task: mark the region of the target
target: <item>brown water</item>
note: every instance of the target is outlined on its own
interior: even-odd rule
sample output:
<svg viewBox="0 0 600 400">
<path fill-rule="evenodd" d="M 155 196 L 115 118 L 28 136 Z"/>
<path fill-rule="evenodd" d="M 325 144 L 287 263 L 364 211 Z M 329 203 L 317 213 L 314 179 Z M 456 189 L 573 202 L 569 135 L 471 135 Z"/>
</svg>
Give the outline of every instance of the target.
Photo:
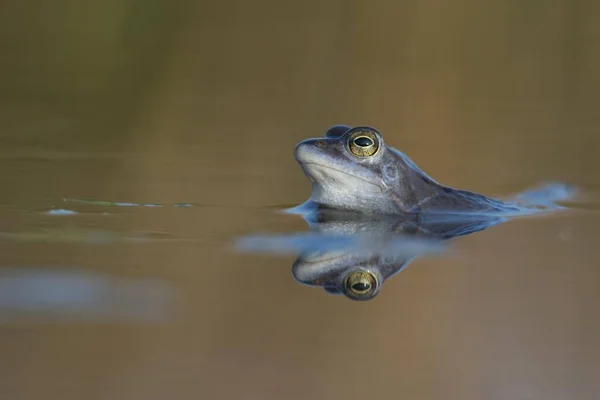
<svg viewBox="0 0 600 400">
<path fill-rule="evenodd" d="M 0 316 L 0 398 L 5 399 L 361 399 L 597 399 L 600 394 L 600 325 L 597 312 L 600 301 L 600 214 L 596 213 L 600 174 L 600 5 L 593 1 L 503 2 L 493 5 L 481 2 L 378 1 L 230 2 L 218 6 L 202 2 L 121 0 L 97 2 L 8 0 L 0 5 Z M 301 203 L 309 196 L 310 186 L 292 157 L 293 145 L 337 123 L 377 126 L 390 144 L 407 153 L 418 165 L 442 183 L 494 195 L 506 195 L 552 179 L 581 187 L 590 206 L 551 216 L 519 219 L 456 241 L 449 256 L 419 259 L 388 283 L 376 300 L 360 304 L 294 283 L 289 269 L 294 258 L 234 253 L 231 244 L 237 236 L 255 232 L 291 232 L 307 229 L 301 218 L 274 213 L 274 207 Z M 161 208 L 64 203 L 63 197 L 168 204 Z M 76 215 L 47 215 L 50 209 L 74 210 Z M 191 203 L 192 207 L 175 207 L 172 203 Z"/>
</svg>

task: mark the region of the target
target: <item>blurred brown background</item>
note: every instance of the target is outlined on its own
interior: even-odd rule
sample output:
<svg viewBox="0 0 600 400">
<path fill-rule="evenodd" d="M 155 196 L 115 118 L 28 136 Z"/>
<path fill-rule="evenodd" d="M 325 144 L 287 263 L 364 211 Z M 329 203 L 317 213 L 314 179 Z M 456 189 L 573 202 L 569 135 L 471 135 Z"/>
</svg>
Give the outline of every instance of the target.
<svg viewBox="0 0 600 400">
<path fill-rule="evenodd" d="M 408 154 L 420 167 L 445 184 L 497 195 L 506 195 L 551 179 L 575 184 L 589 195 L 598 190 L 600 134 L 600 3 L 589 0 L 511 1 L 258 1 L 203 2 L 154 0 L 75 1 L 4 0 L 0 7 L 0 226 L 4 232 L 20 233 L 38 229 L 103 228 L 117 233 L 150 232 L 164 239 L 151 245 L 0 241 L 0 267 L 86 270 L 120 279 L 153 278 L 174 290 L 168 320 L 157 324 L 107 321 L 54 320 L 52 313 L 42 318 L 6 319 L 0 307 L 0 397 L 8 399 L 162 399 L 166 398 L 323 399 L 406 398 L 421 399 L 597 399 L 600 349 L 597 307 L 600 284 L 597 215 L 583 210 L 553 217 L 523 219 L 456 241 L 457 252 L 447 258 L 421 259 L 388 283 L 375 301 L 359 304 L 295 284 L 289 271 L 293 258 L 250 256 L 232 253 L 230 243 L 238 234 L 306 229 L 303 220 L 274 214 L 268 207 L 300 203 L 309 196 L 309 185 L 292 157 L 293 146 L 302 139 L 319 135 L 332 124 L 372 125 L 381 130 L 387 142 Z M 67 219 L 47 218 L 38 211 L 61 206 L 64 197 L 147 202 L 189 202 L 197 205 L 186 209 L 118 209 L 105 219 L 94 213 Z"/>
</svg>

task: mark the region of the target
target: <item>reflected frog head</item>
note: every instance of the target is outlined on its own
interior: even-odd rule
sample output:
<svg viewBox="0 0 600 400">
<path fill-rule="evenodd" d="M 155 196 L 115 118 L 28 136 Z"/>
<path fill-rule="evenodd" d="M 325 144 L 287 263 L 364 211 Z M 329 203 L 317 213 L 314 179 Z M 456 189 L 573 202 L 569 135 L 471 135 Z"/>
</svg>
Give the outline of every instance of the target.
<svg viewBox="0 0 600 400">
<path fill-rule="evenodd" d="M 393 257 L 374 254 L 359 254 L 331 252 L 327 253 L 302 254 L 293 264 L 292 271 L 295 280 L 300 283 L 311 286 L 322 286 L 329 294 L 342 294 L 351 299 L 359 301 L 371 300 L 379 294 L 385 280 L 399 271 L 407 264 L 409 260 Z"/>
<path fill-rule="evenodd" d="M 411 261 L 418 257 L 443 253 L 446 249 L 446 240 L 478 232 L 505 221 L 506 217 L 483 215 L 458 215 L 454 214 L 374 215 L 351 212 L 323 207 L 297 207 L 289 211 L 300 213 L 309 226 L 311 231 L 285 234 L 247 236 L 238 241 L 238 250 L 276 254 L 298 254 L 292 268 L 293 277 L 300 284 L 322 288 L 329 294 L 342 294 L 351 300 L 362 301 L 374 299 L 379 295 L 385 282 L 407 267 Z"/>
<path fill-rule="evenodd" d="M 371 300 L 379 294 L 385 281 L 404 269 L 412 260 L 419 256 L 436 253 L 443 249 L 442 241 L 480 231 L 502 222 L 505 218 L 456 216 L 420 216 L 376 217 L 322 208 L 305 217 L 315 238 L 307 245 L 293 264 L 292 271 L 295 280 L 302 284 L 315 287 L 321 287 L 331 294 L 342 294 L 350 299 L 360 301 Z"/>
</svg>

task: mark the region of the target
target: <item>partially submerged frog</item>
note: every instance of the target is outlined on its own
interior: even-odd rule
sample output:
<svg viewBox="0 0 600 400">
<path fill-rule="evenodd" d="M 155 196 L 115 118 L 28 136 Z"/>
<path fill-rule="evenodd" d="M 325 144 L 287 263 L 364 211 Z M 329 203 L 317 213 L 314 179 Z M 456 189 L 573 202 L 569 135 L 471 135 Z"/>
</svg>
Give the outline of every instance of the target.
<svg viewBox="0 0 600 400">
<path fill-rule="evenodd" d="M 440 184 L 430 177 L 402 152 L 386 145 L 379 131 L 371 127 L 351 127 L 340 125 L 329 128 L 324 137 L 304 140 L 295 147 L 295 157 L 312 184 L 312 194 L 308 203 L 318 206 L 363 213 L 382 214 L 427 213 L 494 214 L 511 215 L 534 211 L 518 202 L 506 202 L 469 191 L 451 188 Z"/>
<path fill-rule="evenodd" d="M 328 293 L 343 294 L 352 300 L 371 300 L 379 293 L 384 281 L 403 269 L 415 258 L 427 254 L 439 253 L 443 241 L 483 230 L 506 221 L 511 217 L 546 211 L 564 209 L 555 202 L 571 198 L 575 192 L 573 188 L 560 183 L 550 183 L 519 194 L 506 201 L 499 200 L 468 191 L 449 188 L 438 183 L 420 169 L 403 153 L 386 145 L 378 131 L 369 127 L 336 126 L 329 129 L 323 138 L 305 140 L 296 146 L 295 157 L 312 183 L 312 194 L 310 199 L 302 205 L 286 211 L 300 214 L 309 224 L 311 231 L 302 233 L 248 236 L 238 241 L 238 250 L 280 254 L 300 254 L 292 269 L 295 280 L 305 285 L 323 287 Z"/>
</svg>

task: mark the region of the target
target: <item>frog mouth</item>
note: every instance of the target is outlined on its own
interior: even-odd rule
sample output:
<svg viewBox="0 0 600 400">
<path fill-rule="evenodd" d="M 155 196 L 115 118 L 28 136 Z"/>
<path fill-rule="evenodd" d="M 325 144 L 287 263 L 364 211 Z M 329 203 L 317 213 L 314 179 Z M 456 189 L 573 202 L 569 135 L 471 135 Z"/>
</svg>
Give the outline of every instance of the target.
<svg viewBox="0 0 600 400">
<path fill-rule="evenodd" d="M 358 176 L 339 169 L 313 162 L 299 162 L 302 169 L 311 182 L 320 185 L 324 185 L 329 184 L 338 185 L 341 183 L 343 185 L 353 186 L 357 183 L 361 184 L 365 183 L 375 187 L 383 192 L 386 188 L 379 184 L 370 181 Z"/>
</svg>

